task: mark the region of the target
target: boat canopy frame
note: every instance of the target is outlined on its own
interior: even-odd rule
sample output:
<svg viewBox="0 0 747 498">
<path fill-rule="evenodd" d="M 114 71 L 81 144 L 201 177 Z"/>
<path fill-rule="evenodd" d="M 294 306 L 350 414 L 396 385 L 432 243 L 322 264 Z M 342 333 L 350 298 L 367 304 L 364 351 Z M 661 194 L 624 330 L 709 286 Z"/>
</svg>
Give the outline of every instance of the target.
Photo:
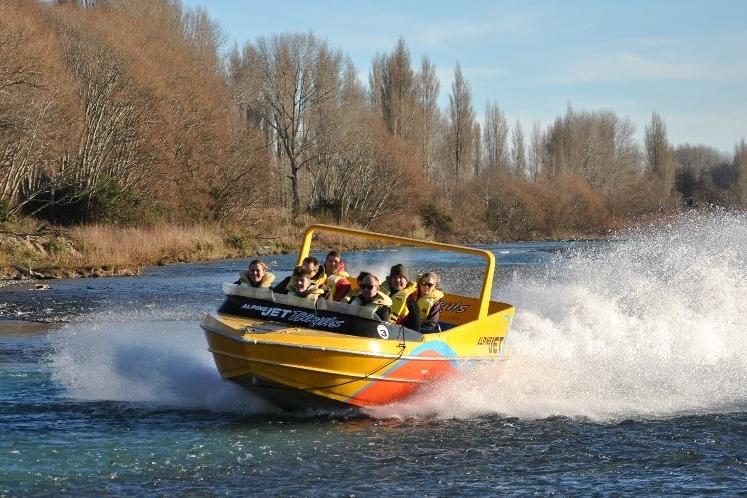
<svg viewBox="0 0 747 498">
<path fill-rule="evenodd" d="M 310 252 L 314 232 L 325 232 L 398 243 L 403 245 L 428 248 L 444 251 L 461 253 L 481 257 L 485 259 L 485 270 L 480 293 L 477 320 L 482 319 L 488 316 L 495 268 L 495 257 L 493 253 L 486 250 L 464 246 L 391 235 L 355 229 L 322 224 L 309 225 L 305 232 L 303 241 L 296 265 L 301 265 Z"/>
</svg>

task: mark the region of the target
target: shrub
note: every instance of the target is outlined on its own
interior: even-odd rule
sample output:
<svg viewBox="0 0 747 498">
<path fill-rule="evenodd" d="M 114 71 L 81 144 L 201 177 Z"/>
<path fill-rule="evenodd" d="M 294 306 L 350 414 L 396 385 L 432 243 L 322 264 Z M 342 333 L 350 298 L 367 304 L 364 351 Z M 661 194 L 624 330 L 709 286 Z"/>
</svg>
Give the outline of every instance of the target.
<svg viewBox="0 0 747 498">
<path fill-rule="evenodd" d="M 452 231 L 453 223 L 452 217 L 447 214 L 431 202 L 421 209 L 421 215 L 424 225 L 434 230 L 438 233 L 449 233 Z"/>
</svg>

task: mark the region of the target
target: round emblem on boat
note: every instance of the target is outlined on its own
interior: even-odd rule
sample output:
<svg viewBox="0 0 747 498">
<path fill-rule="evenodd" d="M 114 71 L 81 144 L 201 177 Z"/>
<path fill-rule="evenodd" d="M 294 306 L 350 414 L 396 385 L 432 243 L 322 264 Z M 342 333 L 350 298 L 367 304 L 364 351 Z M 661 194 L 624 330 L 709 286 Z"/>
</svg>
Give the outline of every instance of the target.
<svg viewBox="0 0 747 498">
<path fill-rule="evenodd" d="M 378 325 L 377 327 L 377 331 L 380 337 L 384 339 L 388 339 L 389 335 L 389 331 L 387 327 L 384 325 Z"/>
</svg>

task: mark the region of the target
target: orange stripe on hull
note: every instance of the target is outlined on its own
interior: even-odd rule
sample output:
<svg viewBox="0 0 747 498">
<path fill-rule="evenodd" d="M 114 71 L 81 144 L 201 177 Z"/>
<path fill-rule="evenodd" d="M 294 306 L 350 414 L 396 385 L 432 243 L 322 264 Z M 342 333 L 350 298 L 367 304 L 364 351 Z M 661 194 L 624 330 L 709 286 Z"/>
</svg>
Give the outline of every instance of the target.
<svg viewBox="0 0 747 498">
<path fill-rule="evenodd" d="M 399 379 L 410 379 L 414 382 L 407 383 L 395 382 L 387 382 L 386 380 L 372 381 L 352 397 L 348 402 L 356 406 L 365 407 L 383 405 L 399 401 L 409 396 L 421 385 L 418 381 L 439 379 L 454 374 L 457 370 L 450 361 L 435 362 L 412 360 L 400 361 L 396 366 L 385 373 L 383 377 L 395 377 Z M 429 350 L 423 352 L 418 356 L 427 357 L 443 357 L 438 351 Z"/>
</svg>

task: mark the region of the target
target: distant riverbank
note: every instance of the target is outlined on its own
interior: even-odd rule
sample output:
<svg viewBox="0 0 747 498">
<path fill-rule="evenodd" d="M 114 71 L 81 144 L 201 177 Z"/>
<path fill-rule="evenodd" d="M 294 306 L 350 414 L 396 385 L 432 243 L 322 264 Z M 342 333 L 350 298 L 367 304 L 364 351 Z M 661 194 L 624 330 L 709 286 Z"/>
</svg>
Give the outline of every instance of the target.
<svg viewBox="0 0 747 498">
<path fill-rule="evenodd" d="M 137 275 L 145 267 L 180 262 L 202 261 L 288 252 L 292 246 L 289 241 L 279 236 L 252 234 L 242 235 L 236 231 L 208 224 L 188 226 L 178 225 L 162 225 L 140 228 L 125 228 L 113 226 L 94 225 L 69 229 L 48 226 L 29 231 L 0 231 L 0 280 L 69 278 L 126 275 Z"/>
<path fill-rule="evenodd" d="M 32 279 L 38 280 L 64 278 L 137 275 L 146 267 L 181 262 L 192 262 L 287 253 L 297 251 L 305 227 L 285 227 L 272 233 L 260 233 L 257 229 L 244 231 L 234 228 L 228 228 L 215 224 L 204 224 L 188 226 L 164 224 L 150 227 L 132 228 L 107 225 L 93 225 L 70 228 L 53 227 L 48 225 L 20 230 L 0 230 L 0 281 Z M 357 239 L 324 239 L 315 240 L 315 248 L 348 250 L 371 247 L 368 241 Z M 490 243 L 499 241 L 476 237 L 468 243 Z M 563 234 L 563 238 L 577 239 L 589 238 L 587 234 L 575 236 Z M 426 233 L 405 234 L 417 238 L 430 238 Z"/>
</svg>

